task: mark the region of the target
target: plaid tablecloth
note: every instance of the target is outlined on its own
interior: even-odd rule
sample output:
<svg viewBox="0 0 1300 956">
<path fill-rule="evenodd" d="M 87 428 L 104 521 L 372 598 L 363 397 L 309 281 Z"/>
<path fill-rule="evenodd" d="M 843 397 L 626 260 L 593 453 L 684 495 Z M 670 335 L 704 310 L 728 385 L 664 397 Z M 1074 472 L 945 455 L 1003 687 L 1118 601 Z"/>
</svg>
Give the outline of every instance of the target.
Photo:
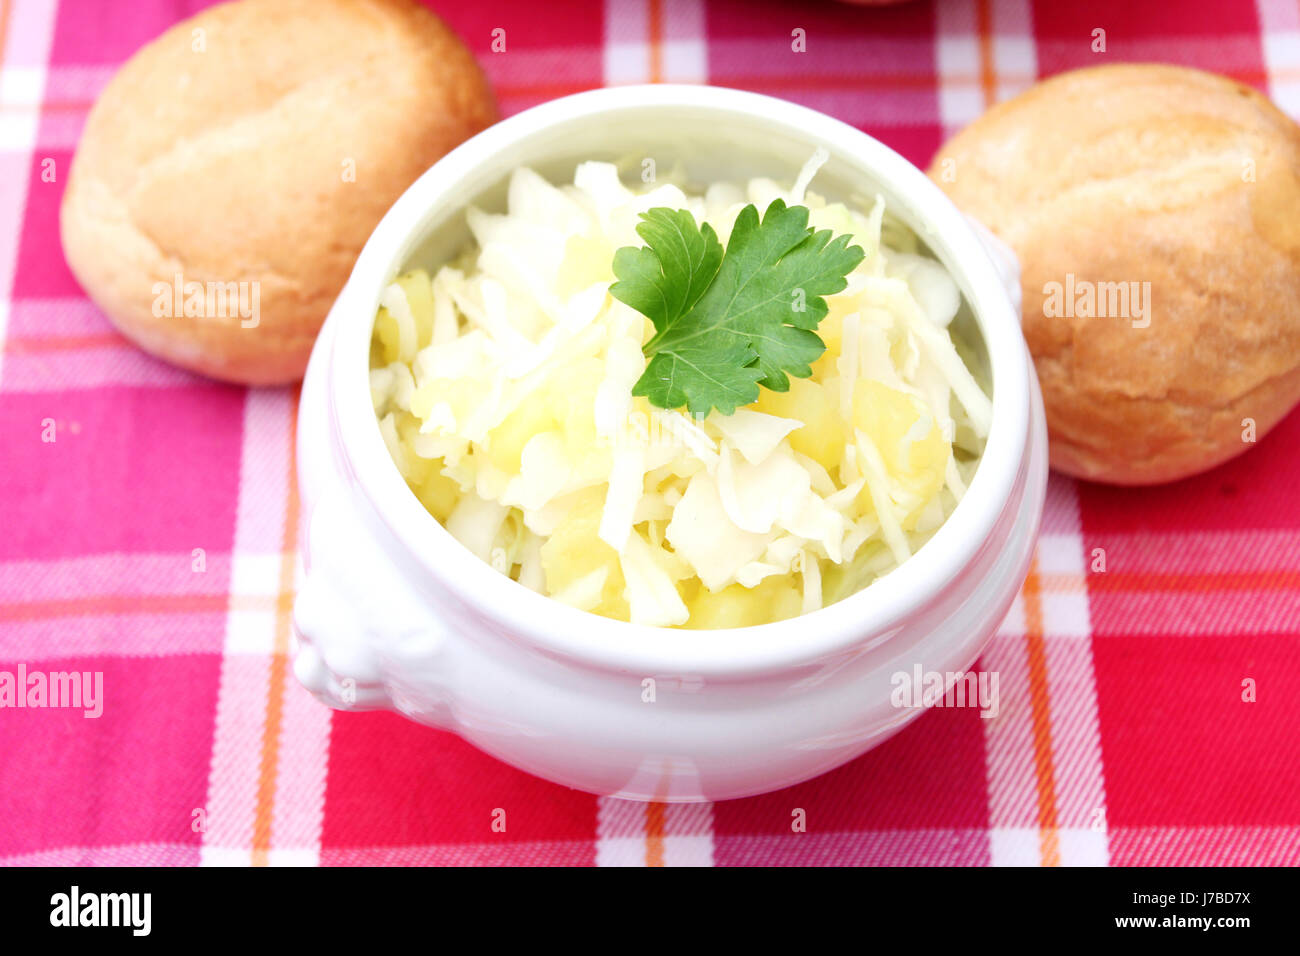
<svg viewBox="0 0 1300 956">
<path fill-rule="evenodd" d="M 288 664 L 298 508 L 293 479 L 294 391 L 242 390 L 197 379 L 147 358 L 119 336 L 83 295 L 61 256 L 56 216 L 69 162 L 90 103 L 124 59 L 167 26 L 203 5 L 179 0 L 0 0 L 0 448 L 0 672 L 102 672 L 102 716 L 61 709 L 0 709 L 0 863 L 23 864 L 597 863 L 602 864 L 1209 864 L 1300 863 L 1300 414 L 1294 414 L 1243 458 L 1196 479 L 1152 490 L 1115 490 L 1053 477 L 1038 555 L 1023 593 L 980 664 L 1001 674 L 1001 715 L 986 721 L 973 709 L 937 710 L 865 757 L 816 781 L 758 798 L 701 806 L 640 805 L 573 792 L 504 766 L 453 737 L 386 714 L 332 714 L 295 684 Z M 823 3 L 669 0 L 471 4 L 433 1 L 487 67 L 505 114 L 585 87 L 656 80 L 740 86 L 801 102 L 857 125 L 924 165 L 943 139 L 995 101 L 1061 69 L 1126 60 L 1166 60 L 1221 71 L 1265 90 L 1294 115 L 1300 114 L 1300 6 L 1293 0 L 1136 4 L 1128 0 L 939 0 L 878 9 Z M 493 832 L 494 809 L 508 810 L 508 832 Z M 490 52 L 494 29 L 506 30 L 506 53 Z M 794 810 L 805 810 L 806 832 L 792 832 Z M 807 52 L 791 48 L 801 28 Z"/>
</svg>

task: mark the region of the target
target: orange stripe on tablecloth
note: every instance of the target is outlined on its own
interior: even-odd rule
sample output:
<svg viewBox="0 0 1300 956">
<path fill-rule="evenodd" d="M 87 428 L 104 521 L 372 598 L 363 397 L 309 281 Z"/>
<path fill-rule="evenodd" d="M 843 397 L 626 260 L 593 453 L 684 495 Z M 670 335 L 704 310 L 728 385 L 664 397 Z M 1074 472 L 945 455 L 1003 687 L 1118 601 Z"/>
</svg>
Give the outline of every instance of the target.
<svg viewBox="0 0 1300 956">
<path fill-rule="evenodd" d="M 5 352 L 13 354 L 27 354 L 63 351 L 70 351 L 87 348 L 110 347 L 126 345 L 130 344 L 126 338 L 114 332 L 101 333 L 72 336 L 41 336 L 15 337 L 7 339 L 4 343 Z"/>
<path fill-rule="evenodd" d="M 0 604 L 0 621 L 25 621 L 71 617 L 126 614 L 226 612 L 230 600 L 225 594 L 215 595 L 159 595 L 137 596 L 109 595 Z"/>
<path fill-rule="evenodd" d="M 1242 591 L 1300 591 L 1300 570 L 1249 570 L 1237 572 L 1182 573 L 1178 572 L 1132 572 L 1112 571 L 1086 574 L 1056 573 L 1039 575 L 1040 588 L 1043 592 L 1055 594 L 1074 593 L 1136 593 L 1188 595 Z"/>
<path fill-rule="evenodd" d="M 654 799 L 646 804 L 645 819 L 646 841 L 646 867 L 665 867 L 665 839 L 667 827 L 667 813 L 668 805 L 665 800 L 671 788 L 669 766 L 666 762 L 661 768 L 660 777 L 655 789 Z"/>
<path fill-rule="evenodd" d="M 1037 787 L 1041 863 L 1045 866 L 1060 866 L 1058 819 L 1050 717 L 1049 692 L 1038 559 L 1035 554 L 1021 593 L 1025 622 L 1036 783 Z"/>
<path fill-rule="evenodd" d="M 662 0 L 648 0 L 647 14 L 648 26 L 649 72 L 649 82 L 658 83 L 663 81 L 662 45 L 663 33 L 663 21 Z"/>
<path fill-rule="evenodd" d="M 263 735 L 261 768 L 257 793 L 252 844 L 252 865 L 267 866 L 271 846 L 274 797 L 276 787 L 283 716 L 285 679 L 287 675 L 296 556 L 296 541 L 299 507 L 296 471 L 296 439 L 299 393 L 296 388 L 291 399 L 287 484 L 288 488 L 286 501 L 278 602 L 274 643 L 271 656 L 266 715 Z"/>
<path fill-rule="evenodd" d="M 667 804 L 658 801 L 646 803 L 646 867 L 664 867 L 665 856 L 664 839 L 666 828 L 666 816 Z"/>
<path fill-rule="evenodd" d="M 1300 571 L 1260 570 L 1258 571 L 1194 573 L 1116 572 L 1093 573 L 1087 576 L 1086 587 L 1089 592 L 1111 592 L 1120 591 L 1166 593 L 1195 593 L 1248 590 L 1283 591 L 1300 590 Z"/>
<path fill-rule="evenodd" d="M 986 108 L 996 103 L 997 89 L 993 35 L 991 0 L 977 0 L 977 28 L 979 36 L 980 62 L 980 83 Z"/>
<path fill-rule="evenodd" d="M 8 28 L 11 11 L 11 5 L 9 0 L 0 0 L 0 68 L 4 64 L 5 45 L 7 41 Z"/>
<path fill-rule="evenodd" d="M 1300 591 L 1300 570 L 1248 570 L 1237 572 L 1182 573 L 1178 572 L 1129 572 L 1113 571 L 1085 574 L 1056 573 L 1039 575 L 1040 589 L 1047 593 L 1136 593 L 1189 595 L 1243 591 Z"/>
<path fill-rule="evenodd" d="M 248 611 L 291 611 L 291 596 L 258 596 L 187 594 L 183 595 L 106 595 L 24 602 L 0 603 L 0 621 L 26 621 L 72 617 L 111 615 L 193 613 L 224 613 L 229 610 Z"/>
</svg>

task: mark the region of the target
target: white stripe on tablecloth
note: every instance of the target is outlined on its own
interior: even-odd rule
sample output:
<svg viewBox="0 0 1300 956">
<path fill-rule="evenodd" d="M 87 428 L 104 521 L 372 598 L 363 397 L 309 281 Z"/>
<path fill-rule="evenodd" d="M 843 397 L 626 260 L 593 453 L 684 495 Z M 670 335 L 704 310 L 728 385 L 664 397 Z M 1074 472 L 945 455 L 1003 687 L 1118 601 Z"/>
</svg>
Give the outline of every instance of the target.
<svg viewBox="0 0 1300 956">
<path fill-rule="evenodd" d="M 1084 576 L 1086 571 L 1075 481 L 1052 475 L 1036 557 L 1047 687 L 1047 705 L 1051 742 L 1052 804 L 1055 812 L 1057 852 L 1061 865 L 1104 865 L 1108 862 L 1104 784 L 1088 604 Z M 990 852 L 993 865 L 1040 865 L 1043 861 L 1038 769 L 1036 765 L 1031 690 L 1023 600 L 1019 598 L 981 661 L 982 669 L 999 673 L 1000 712 L 997 718 L 984 722 L 990 815 Z"/>
<path fill-rule="evenodd" d="M 275 618 L 274 606 L 257 609 L 231 607 L 228 613 L 207 798 L 208 827 L 203 836 L 203 865 L 249 865 L 260 775 Z M 237 581 L 264 594 L 278 594 L 279 553 L 287 492 L 285 483 L 288 472 L 288 433 L 292 419 L 291 396 L 285 391 L 251 390 L 247 393 L 242 433 L 241 466 L 232 562 L 232 594 Z"/>
<path fill-rule="evenodd" d="M 1038 64 L 1030 0 L 953 0 L 936 6 L 935 57 L 938 85 L 939 118 L 946 138 L 978 118 L 988 106 L 982 78 L 987 67 L 993 75 L 993 100 L 998 101 L 1019 94 L 1035 81 Z M 986 64 L 979 23 L 985 15 L 992 30 L 988 40 L 993 62 Z"/>
<path fill-rule="evenodd" d="M 995 100 L 1000 101 L 1016 96 L 1034 83 L 1038 72 L 1037 46 L 1034 33 L 1032 3 L 1028 0 L 998 0 L 991 5 L 992 46 L 995 83 Z"/>
<path fill-rule="evenodd" d="M 648 82 L 650 71 L 651 53 L 648 41 L 649 13 L 646 2 L 624 2 L 620 0 L 609 0 L 605 3 L 604 26 L 603 80 L 606 85 Z"/>
<path fill-rule="evenodd" d="M 204 835 L 202 860 L 205 865 L 248 865 L 253 837 L 263 756 L 262 737 L 265 727 L 277 614 L 274 602 L 259 606 L 232 602 L 227 621 L 207 805 L 208 828 Z M 288 487 L 294 392 L 288 389 L 250 389 L 245 406 L 239 496 L 231 574 L 231 594 L 279 595 Z M 318 862 L 331 712 L 309 697 L 286 670 L 271 825 L 270 865 L 295 865 Z"/>
<path fill-rule="evenodd" d="M 1076 481 L 1053 476 L 1056 518 L 1073 526 L 1073 534 L 1053 536 L 1050 544 L 1040 543 L 1040 572 L 1059 576 L 1068 586 L 1066 593 L 1052 590 L 1045 578 L 1041 593 L 1058 824 L 1060 831 L 1060 861 L 1062 865 L 1106 865 L 1108 861 L 1104 779 L 1089 611 L 1085 579 L 1087 574 Z"/>
<path fill-rule="evenodd" d="M 677 83 L 705 83 L 708 77 L 708 55 L 704 6 L 697 0 L 665 0 L 662 4 L 662 22 L 663 36 L 661 40 L 663 81 Z"/>
<path fill-rule="evenodd" d="M 979 670 L 998 675 L 999 687 L 998 716 L 980 721 L 985 735 L 985 755 L 988 792 L 991 860 L 994 865 L 1037 865 L 1040 861 L 1037 792 L 1023 601 L 1018 597 L 1007 617 L 980 659 Z"/>
<path fill-rule="evenodd" d="M 1275 103 L 1294 118 L 1300 115 L 1300 10 L 1292 0 L 1257 0 L 1258 16 L 1261 28 L 1261 39 L 1264 65 L 1269 75 L 1269 94 Z"/>
<path fill-rule="evenodd" d="M 57 13 L 57 3 L 46 0 L 14 0 L 7 12 L 9 18 L 0 76 L 0 176 L 6 184 L 0 191 L 0 384 L 4 373 L 4 343 L 12 303 L 13 281 L 18 257 L 35 149 L 46 82 L 46 71 Z M 37 179 L 35 187 L 57 188 L 56 183 L 68 170 L 54 168 L 56 182 L 44 183 Z"/>
<path fill-rule="evenodd" d="M 268 863 L 274 867 L 318 864 L 320 857 L 333 711 L 314 698 L 294 677 L 291 665 L 286 669 L 277 778 L 272 811 L 271 844 Z M 296 565 L 295 594 L 302 581 L 302 567 L 300 562 Z"/>
<path fill-rule="evenodd" d="M 671 804 L 666 807 L 665 818 L 665 835 L 663 839 L 664 866 L 712 866 L 714 861 L 713 807 L 711 803 L 697 804 Z"/>
<path fill-rule="evenodd" d="M 935 56 L 939 118 L 946 139 L 975 119 L 985 110 L 984 95 L 978 79 L 981 73 L 981 53 L 974 0 L 954 0 L 935 6 Z"/>
<path fill-rule="evenodd" d="M 644 804 L 613 797 L 600 797 L 597 805 L 596 862 L 598 866 L 646 866 L 646 808 Z"/>
</svg>

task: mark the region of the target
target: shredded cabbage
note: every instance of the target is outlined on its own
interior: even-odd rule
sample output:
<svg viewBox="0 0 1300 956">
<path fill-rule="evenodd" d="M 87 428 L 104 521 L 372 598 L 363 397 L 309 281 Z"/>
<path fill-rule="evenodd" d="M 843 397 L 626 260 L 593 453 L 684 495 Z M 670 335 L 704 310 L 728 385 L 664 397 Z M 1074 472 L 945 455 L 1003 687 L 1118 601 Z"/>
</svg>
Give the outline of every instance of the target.
<svg viewBox="0 0 1300 956">
<path fill-rule="evenodd" d="M 953 279 L 886 210 L 879 196 L 867 213 L 807 191 L 826 154 L 819 149 L 787 191 L 770 179 L 714 184 L 697 196 L 669 183 L 640 191 L 628 188 L 610 163 L 583 162 L 570 185 L 556 186 L 526 167 L 511 175 L 506 214 L 467 211 L 475 247 L 433 272 L 409 270 L 386 289 L 373 331 L 370 387 L 382 435 L 400 473 L 424 506 L 475 555 L 526 586 L 583 610 L 651 626 L 740 627 L 808 613 L 862 588 L 914 554 L 951 513 L 974 475 L 991 420 L 991 402 L 959 354 L 949 329 L 962 304 Z M 775 198 L 810 207 L 810 226 L 851 234 L 867 253 L 817 329 L 827 348 L 808 379 L 792 379 L 789 392 L 762 391 L 756 404 L 725 417 L 715 411 L 703 420 L 653 407 L 630 392 L 647 364 L 640 348 L 653 332 L 649 320 L 607 294 L 615 249 L 637 243 L 638 213 L 658 205 L 684 209 L 712 224 L 724 242 L 746 201 L 763 208 Z"/>
</svg>

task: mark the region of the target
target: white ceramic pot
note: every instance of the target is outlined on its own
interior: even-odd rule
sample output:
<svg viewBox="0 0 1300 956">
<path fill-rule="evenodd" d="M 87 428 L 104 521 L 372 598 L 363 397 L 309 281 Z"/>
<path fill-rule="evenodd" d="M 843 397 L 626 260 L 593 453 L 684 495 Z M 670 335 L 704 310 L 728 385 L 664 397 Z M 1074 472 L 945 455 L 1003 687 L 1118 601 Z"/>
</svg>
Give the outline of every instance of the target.
<svg viewBox="0 0 1300 956">
<path fill-rule="evenodd" d="M 427 724 L 453 731 L 494 756 L 550 780 L 595 793 L 672 801 L 719 800 L 780 788 L 834 768 L 881 742 L 921 713 L 891 704 L 892 676 L 902 671 L 953 672 L 969 667 L 1006 612 L 1023 581 L 1041 518 L 1048 447 L 1041 398 L 1019 326 L 1015 269 L 918 169 L 878 141 L 832 118 L 788 102 L 721 88 L 658 85 L 598 90 L 556 100 L 503 121 L 454 150 L 413 184 L 385 216 L 366 245 L 316 344 L 302 394 L 298 447 L 301 494 L 311 522 L 303 545 L 307 576 L 295 607 L 296 675 L 315 695 L 338 709 L 389 708 Z M 821 194 L 868 203 L 878 192 L 953 274 L 966 298 L 968 335 L 981 342 L 993 386 L 993 419 L 984 457 L 964 499 L 934 537 L 902 566 L 856 595 L 806 616 L 756 627 L 715 631 L 681 631 L 635 626 L 581 612 L 527 590 L 473 557 L 428 514 L 403 482 L 382 441 L 368 396 L 368 357 L 372 323 L 383 289 L 407 263 L 437 265 L 467 243 L 466 203 L 502 208 L 505 180 L 522 163 L 556 180 L 567 180 L 580 159 L 652 159 L 663 172 L 680 162 L 693 183 L 763 175 L 790 180 L 818 144 L 832 157 L 815 179 Z"/>
</svg>

